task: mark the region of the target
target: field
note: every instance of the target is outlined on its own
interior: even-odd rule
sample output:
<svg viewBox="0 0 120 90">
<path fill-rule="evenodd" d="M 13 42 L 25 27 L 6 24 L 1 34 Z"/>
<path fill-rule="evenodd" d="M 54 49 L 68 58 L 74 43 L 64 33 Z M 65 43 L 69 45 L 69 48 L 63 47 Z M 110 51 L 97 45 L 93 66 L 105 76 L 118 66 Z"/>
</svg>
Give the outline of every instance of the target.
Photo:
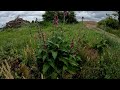
<svg viewBox="0 0 120 90">
<path fill-rule="evenodd" d="M 75 24 L 61 24 L 60 23 L 58 27 L 56 27 L 51 23 L 47 23 L 43 25 L 31 24 L 23 25 L 22 27 L 18 28 L 14 28 L 12 29 L 10 28 L 0 32 L 0 54 L 1 72 L 0 74 L 1 78 L 5 78 L 9 79 L 13 78 L 18 79 L 24 79 L 24 78 L 28 79 L 32 78 L 33 79 L 58 79 L 92 79 L 119 79 L 120 77 L 120 38 L 119 31 L 114 31 L 108 32 L 104 30 L 97 28 L 95 25 L 89 24 L 86 25 L 80 22 L 81 23 Z M 67 54 L 70 53 L 70 57 L 69 55 L 65 57 L 59 50 L 54 48 L 58 48 L 62 51 L 66 52 Z M 49 56 L 49 52 L 51 52 L 53 57 Z M 44 50 L 46 44 L 47 42 L 47 49 Z M 53 62 L 48 61 L 53 59 Z M 41 62 L 41 57 L 43 62 Z M 43 52 L 42 54 L 40 53 Z"/>
</svg>

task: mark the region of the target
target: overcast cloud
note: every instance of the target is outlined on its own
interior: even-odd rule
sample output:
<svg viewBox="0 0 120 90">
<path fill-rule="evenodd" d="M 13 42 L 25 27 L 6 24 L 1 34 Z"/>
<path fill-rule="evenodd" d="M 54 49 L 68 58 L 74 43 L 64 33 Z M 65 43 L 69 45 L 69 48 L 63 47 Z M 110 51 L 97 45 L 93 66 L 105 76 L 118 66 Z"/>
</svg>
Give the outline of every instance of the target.
<svg viewBox="0 0 120 90">
<path fill-rule="evenodd" d="M 4 26 L 6 22 L 11 21 L 9 20 L 14 20 L 19 14 L 20 16 L 21 17 L 26 20 L 31 21 L 36 19 L 37 17 L 39 21 L 42 21 L 42 15 L 46 12 L 44 11 L 0 11 L 0 27 Z M 110 14 L 114 12 L 112 11 L 75 11 L 76 17 L 78 21 L 82 21 L 81 20 L 82 15 L 85 19 L 86 20 L 92 21 L 90 20 L 94 21 L 98 21 L 105 18 L 106 17 L 106 13 Z"/>
</svg>

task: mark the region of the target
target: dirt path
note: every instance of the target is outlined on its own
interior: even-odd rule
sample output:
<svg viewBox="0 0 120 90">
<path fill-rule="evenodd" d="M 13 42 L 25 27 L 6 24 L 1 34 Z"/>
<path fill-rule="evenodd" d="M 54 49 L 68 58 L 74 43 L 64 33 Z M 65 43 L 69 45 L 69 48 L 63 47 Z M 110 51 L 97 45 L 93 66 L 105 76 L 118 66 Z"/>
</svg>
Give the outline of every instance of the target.
<svg viewBox="0 0 120 90">
<path fill-rule="evenodd" d="M 86 27 L 91 29 L 92 28 L 97 28 L 97 22 L 93 21 L 84 21 L 84 23 Z"/>
</svg>

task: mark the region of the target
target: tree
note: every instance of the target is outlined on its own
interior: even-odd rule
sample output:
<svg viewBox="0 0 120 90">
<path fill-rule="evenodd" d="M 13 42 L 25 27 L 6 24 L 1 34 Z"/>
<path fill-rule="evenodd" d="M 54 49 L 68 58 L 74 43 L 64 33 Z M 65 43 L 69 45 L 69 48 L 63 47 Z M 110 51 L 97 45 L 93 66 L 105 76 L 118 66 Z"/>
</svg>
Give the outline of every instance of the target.
<svg viewBox="0 0 120 90">
<path fill-rule="evenodd" d="M 56 12 L 52 11 L 46 11 L 44 15 L 42 15 L 44 21 L 52 21 L 54 16 L 54 13 Z"/>
<path fill-rule="evenodd" d="M 74 11 L 69 11 L 69 13 L 66 17 L 66 22 L 69 23 L 77 23 L 79 21 L 76 20 Z"/>
<path fill-rule="evenodd" d="M 119 28 L 119 24 L 118 20 L 117 20 L 114 18 L 110 16 L 108 16 L 108 17 L 98 22 L 98 27 L 103 28 L 105 27 L 113 29 L 118 29 Z"/>
<path fill-rule="evenodd" d="M 62 11 L 46 11 L 44 15 L 43 16 L 43 20 L 49 22 L 53 22 L 55 14 L 55 12 L 58 16 L 59 22 L 64 22 L 64 12 Z M 70 14 L 66 15 L 65 19 L 66 23 L 76 23 L 77 21 L 75 17 L 75 15 L 74 11 L 68 11 L 68 13 Z"/>
</svg>

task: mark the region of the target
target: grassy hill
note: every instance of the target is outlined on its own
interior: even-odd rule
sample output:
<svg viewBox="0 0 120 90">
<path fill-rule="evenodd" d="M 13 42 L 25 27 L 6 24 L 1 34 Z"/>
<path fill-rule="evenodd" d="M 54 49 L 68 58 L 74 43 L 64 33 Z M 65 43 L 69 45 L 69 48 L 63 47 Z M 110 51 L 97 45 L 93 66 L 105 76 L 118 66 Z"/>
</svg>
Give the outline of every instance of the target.
<svg viewBox="0 0 120 90">
<path fill-rule="evenodd" d="M 95 27 L 93 28 L 89 28 L 81 23 L 76 24 L 60 24 L 57 28 L 51 24 L 41 25 L 30 24 L 22 26 L 21 28 L 12 29 L 10 28 L 0 32 L 0 61 L 1 63 L 5 61 L 6 59 L 11 68 L 9 72 L 10 73 L 9 78 L 11 74 L 14 78 L 40 78 L 42 77 L 35 65 L 37 58 L 37 53 L 39 50 L 43 42 L 42 41 L 42 37 L 39 37 L 42 33 L 46 42 L 48 40 L 47 39 L 51 38 L 55 35 L 53 33 L 54 31 L 58 33 L 58 35 L 61 31 L 63 35 L 62 40 L 63 40 L 67 42 L 67 44 L 71 45 L 71 42 L 74 42 L 74 48 L 78 50 L 78 55 L 81 59 L 80 58 L 79 66 L 80 70 L 76 71 L 75 72 L 75 73 L 65 73 L 62 78 L 66 78 L 89 79 L 101 79 L 99 78 L 108 79 L 113 79 L 120 78 L 120 40 L 119 36 L 118 36 L 113 33 L 107 32 L 103 30 L 99 29 Z M 16 62 L 15 61 L 19 62 L 19 69 L 21 70 L 16 69 L 15 71 L 15 67 L 12 63 Z M 4 72 L 2 75 L 1 73 L 1 78 L 6 78 L 6 76 Z M 53 76 L 54 79 L 55 72 L 54 74 L 51 74 L 51 78 Z M 25 62 L 30 62 L 30 64 L 29 65 Z M 47 71 L 48 67 L 44 69 Z M 34 61 L 34 64 L 31 63 Z M 22 73 L 22 77 L 21 75 L 20 73 Z M 43 78 L 48 78 L 46 77 L 45 77 Z M 63 47 L 64 49 L 64 44 Z M 29 68 L 34 68 L 32 69 Z"/>
</svg>

